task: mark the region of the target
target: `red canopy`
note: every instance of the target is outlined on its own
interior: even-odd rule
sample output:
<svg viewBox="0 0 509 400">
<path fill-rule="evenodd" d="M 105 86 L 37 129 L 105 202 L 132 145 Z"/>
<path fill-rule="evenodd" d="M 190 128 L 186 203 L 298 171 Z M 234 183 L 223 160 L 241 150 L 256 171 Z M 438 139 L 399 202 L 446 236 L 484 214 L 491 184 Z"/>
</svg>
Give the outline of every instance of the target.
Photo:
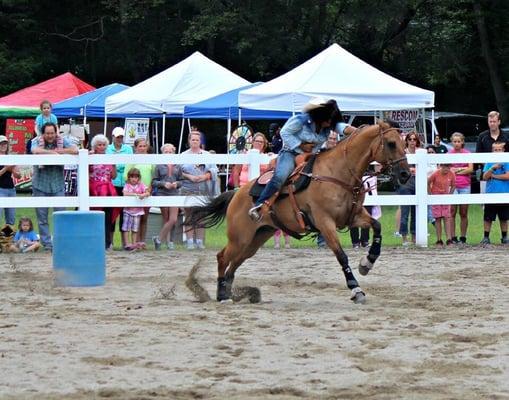
<svg viewBox="0 0 509 400">
<path fill-rule="evenodd" d="M 6 96 L 0 98 L 0 106 L 39 107 L 41 100 L 48 100 L 53 103 L 61 101 L 90 91 L 95 89 L 95 88 L 68 72 L 53 78 L 42 82 L 33 86 L 19 90 Z"/>
</svg>

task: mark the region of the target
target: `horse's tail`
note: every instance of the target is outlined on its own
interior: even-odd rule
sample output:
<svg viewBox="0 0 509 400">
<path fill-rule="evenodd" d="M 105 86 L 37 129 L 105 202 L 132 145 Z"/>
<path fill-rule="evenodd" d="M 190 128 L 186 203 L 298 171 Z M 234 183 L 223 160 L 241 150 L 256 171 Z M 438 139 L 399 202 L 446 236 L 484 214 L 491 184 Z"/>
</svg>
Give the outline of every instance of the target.
<svg viewBox="0 0 509 400">
<path fill-rule="evenodd" d="M 204 228 L 209 228 L 219 224 L 224 220 L 228 206 L 236 192 L 232 190 L 223 193 L 217 197 L 210 199 L 200 206 L 191 207 L 189 213 L 186 217 L 186 225 L 203 227 Z"/>
</svg>

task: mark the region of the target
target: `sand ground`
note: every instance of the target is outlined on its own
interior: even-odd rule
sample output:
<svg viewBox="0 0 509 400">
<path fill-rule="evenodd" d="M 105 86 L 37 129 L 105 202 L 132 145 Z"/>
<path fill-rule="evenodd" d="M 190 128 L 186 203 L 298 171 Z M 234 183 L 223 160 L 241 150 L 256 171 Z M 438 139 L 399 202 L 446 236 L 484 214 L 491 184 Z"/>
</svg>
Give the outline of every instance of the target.
<svg viewBox="0 0 509 400">
<path fill-rule="evenodd" d="M 368 297 L 365 305 L 352 305 L 337 263 L 329 251 L 315 249 L 281 250 L 263 249 L 238 270 L 236 284 L 260 287 L 263 299 L 259 304 L 198 302 L 184 284 L 191 267 L 200 259 L 199 280 L 215 299 L 215 251 L 148 251 L 137 253 L 111 252 L 107 254 L 107 285 L 93 288 L 54 287 L 51 254 L 13 255 L 0 254 L 0 281 L 2 297 L 0 304 L 0 399 L 266 399 L 355 399 L 509 399 L 509 247 L 496 246 L 491 248 L 420 249 L 386 248 L 374 269 L 366 278 L 356 274 Z M 356 267 L 362 251 L 349 249 L 351 264 Z"/>
</svg>

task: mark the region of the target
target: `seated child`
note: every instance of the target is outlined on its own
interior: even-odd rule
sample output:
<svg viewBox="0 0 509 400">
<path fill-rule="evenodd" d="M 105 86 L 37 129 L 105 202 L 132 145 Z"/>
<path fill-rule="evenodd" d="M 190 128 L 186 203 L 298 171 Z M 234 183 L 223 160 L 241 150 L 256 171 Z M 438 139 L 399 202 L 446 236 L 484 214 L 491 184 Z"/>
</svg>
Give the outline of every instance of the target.
<svg viewBox="0 0 509 400">
<path fill-rule="evenodd" d="M 13 244 L 11 248 L 12 251 L 24 253 L 37 251 L 40 247 L 39 235 L 34 231 L 33 224 L 30 218 L 26 217 L 19 218 L 18 230 L 15 235 Z"/>
</svg>

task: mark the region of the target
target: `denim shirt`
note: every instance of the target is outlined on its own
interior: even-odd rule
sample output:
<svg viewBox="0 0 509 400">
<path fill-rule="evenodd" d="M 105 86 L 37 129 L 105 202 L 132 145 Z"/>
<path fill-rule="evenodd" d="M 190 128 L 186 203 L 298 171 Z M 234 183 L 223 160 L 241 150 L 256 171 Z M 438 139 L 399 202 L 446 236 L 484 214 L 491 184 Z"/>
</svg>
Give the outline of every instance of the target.
<svg viewBox="0 0 509 400">
<path fill-rule="evenodd" d="M 325 143 L 332 128 L 324 128 L 318 133 L 316 133 L 316 125 L 311 119 L 308 113 L 304 113 L 290 117 L 281 130 L 281 136 L 283 140 L 283 150 L 296 152 L 297 153 L 303 153 L 299 146 L 303 143 L 314 143 L 313 153 L 318 152 L 323 144 Z M 348 125 L 343 122 L 339 122 L 334 129 L 339 135 L 342 135 L 344 130 Z"/>
</svg>

